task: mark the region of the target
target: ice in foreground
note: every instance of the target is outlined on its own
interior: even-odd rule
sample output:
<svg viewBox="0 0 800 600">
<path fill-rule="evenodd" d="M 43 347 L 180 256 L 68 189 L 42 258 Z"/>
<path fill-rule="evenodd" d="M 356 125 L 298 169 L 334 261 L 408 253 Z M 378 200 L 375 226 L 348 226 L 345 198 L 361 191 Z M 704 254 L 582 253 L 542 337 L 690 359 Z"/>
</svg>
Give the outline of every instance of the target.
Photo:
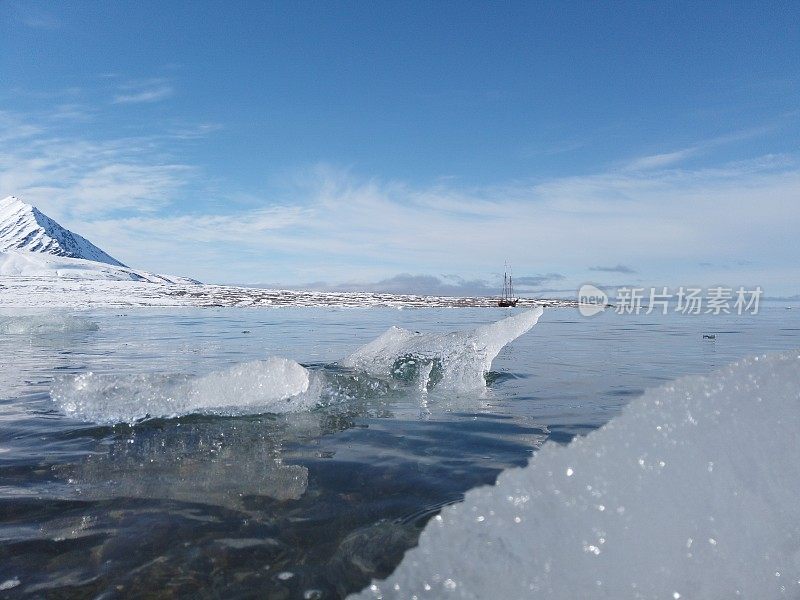
<svg viewBox="0 0 800 600">
<path fill-rule="evenodd" d="M 796 439 L 800 401 L 800 351 L 744 360 L 707 377 L 693 376 L 645 393 L 605 427 L 564 447 L 549 443 L 534 455 L 528 467 L 505 472 L 495 485 L 469 491 L 463 502 L 445 509 L 424 529 L 418 548 L 410 551 L 393 575 L 385 581 L 376 581 L 359 596 L 363 598 L 577 598 L 644 599 L 798 598 L 800 592 L 800 448 Z"/>
</svg>

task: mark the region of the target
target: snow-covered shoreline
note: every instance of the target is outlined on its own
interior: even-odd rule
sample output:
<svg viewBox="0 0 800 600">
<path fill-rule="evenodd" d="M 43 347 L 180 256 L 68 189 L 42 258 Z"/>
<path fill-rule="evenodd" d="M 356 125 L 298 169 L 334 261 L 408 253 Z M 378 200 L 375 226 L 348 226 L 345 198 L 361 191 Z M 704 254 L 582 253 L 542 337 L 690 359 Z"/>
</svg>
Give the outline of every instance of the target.
<svg viewBox="0 0 800 600">
<path fill-rule="evenodd" d="M 497 299 L 492 297 L 461 297 L 404 295 L 368 292 L 326 292 L 295 290 L 279 290 L 182 282 L 162 283 L 135 281 L 100 280 L 44 276 L 0 276 L 0 307 L 7 308 L 57 307 L 62 308 L 94 308 L 128 306 L 177 307 L 297 306 L 368 307 L 424 308 L 429 307 L 496 307 Z M 522 298 L 519 307 L 538 305 L 545 307 L 577 307 L 577 302 L 568 300 Z"/>
</svg>

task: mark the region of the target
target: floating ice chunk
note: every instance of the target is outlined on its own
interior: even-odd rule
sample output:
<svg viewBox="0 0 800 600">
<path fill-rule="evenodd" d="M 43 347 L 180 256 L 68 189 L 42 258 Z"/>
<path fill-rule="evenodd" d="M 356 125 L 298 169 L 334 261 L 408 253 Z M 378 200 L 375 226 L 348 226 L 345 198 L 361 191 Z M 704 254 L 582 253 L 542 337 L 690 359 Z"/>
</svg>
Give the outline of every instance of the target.
<svg viewBox="0 0 800 600">
<path fill-rule="evenodd" d="M 344 366 L 366 372 L 375 377 L 385 377 L 410 381 L 419 381 L 424 373 L 428 390 L 434 386 L 455 390 L 470 390 L 485 386 L 484 374 L 490 370 L 492 362 L 504 346 L 529 330 L 536 324 L 543 311 L 541 307 L 536 308 L 472 330 L 447 333 L 420 333 L 393 327 L 376 339 L 357 350 L 343 361 Z M 426 365 L 433 365 L 429 370 Z"/>
<path fill-rule="evenodd" d="M 4 581 L 0 584 L 0 591 L 3 591 L 11 589 L 20 585 L 20 581 L 18 577 L 14 577 Z"/>
<path fill-rule="evenodd" d="M 96 374 L 91 372 L 56 380 L 50 395 L 66 414 L 89 421 L 101 423 L 133 422 L 149 417 L 172 417 L 194 413 L 233 415 L 268 412 L 279 413 L 292 412 L 309 408 L 316 403 L 315 390 L 311 389 L 309 372 L 297 362 L 280 357 L 271 357 L 266 360 L 242 363 L 225 370 L 198 377 L 148 374 L 130 375 Z"/>
<path fill-rule="evenodd" d="M 800 355 L 798 351 L 741 361 L 707 377 L 692 376 L 646 393 L 606 426 L 564 447 L 549 443 L 533 456 L 528 467 L 504 472 L 495 485 L 470 491 L 462 503 L 444 509 L 423 531 L 418 548 L 410 551 L 393 575 L 384 581 L 376 581 L 360 595 L 364 598 L 645 598 L 797 598 L 800 594 L 800 448 L 796 438 L 800 403 Z"/>
<path fill-rule="evenodd" d="M 96 331 L 100 328 L 96 323 L 85 318 L 71 315 L 29 315 L 25 316 L 0 317 L 0 334 L 15 335 L 33 335 L 82 332 L 89 331 Z"/>
<path fill-rule="evenodd" d="M 469 390 L 485 386 L 484 375 L 503 346 L 533 327 L 542 313 L 542 308 L 537 308 L 471 331 L 440 334 L 420 334 L 394 327 L 346 359 L 344 365 L 364 371 L 371 377 L 354 377 L 319 371 L 311 373 L 294 361 L 278 357 L 236 365 L 226 370 L 199 377 L 155 374 L 122 375 L 86 373 L 57 380 L 51 390 L 51 396 L 67 415 L 98 423 L 134 422 L 147 418 L 166 418 L 195 413 L 234 415 L 268 412 L 292 412 L 309 409 L 316 405 L 384 394 L 393 385 L 385 379 L 400 380 L 424 392 L 435 386 L 453 390 Z"/>
</svg>

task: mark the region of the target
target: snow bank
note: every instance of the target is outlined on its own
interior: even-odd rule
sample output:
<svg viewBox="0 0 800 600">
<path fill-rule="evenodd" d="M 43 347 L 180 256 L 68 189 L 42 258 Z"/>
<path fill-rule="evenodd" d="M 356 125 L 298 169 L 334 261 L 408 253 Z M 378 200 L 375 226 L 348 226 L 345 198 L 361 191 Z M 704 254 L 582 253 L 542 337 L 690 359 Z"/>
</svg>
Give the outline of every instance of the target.
<svg viewBox="0 0 800 600">
<path fill-rule="evenodd" d="M 292 412 L 309 408 L 316 403 L 316 395 L 309 392 L 309 372 L 296 362 L 281 357 L 271 357 L 266 360 L 242 363 L 225 370 L 202 376 L 141 374 L 129 375 L 97 374 L 90 372 L 57 380 L 51 390 L 51 397 L 67 415 L 93 422 L 110 424 L 124 422 L 132 423 L 150 417 L 168 418 L 195 413 L 230 415 Z"/>
<path fill-rule="evenodd" d="M 90 331 L 96 331 L 100 328 L 96 323 L 85 318 L 67 315 L 30 315 L 28 316 L 0 317 L 0 334 L 13 335 L 31 335 L 61 333 L 70 333 Z"/>
<path fill-rule="evenodd" d="M 796 440 L 800 405 L 800 351 L 742 361 L 707 377 L 692 376 L 644 394 L 607 426 L 565 447 L 547 443 L 532 459 L 528 467 L 503 473 L 495 486 L 471 490 L 462 503 L 447 508 L 426 526 L 417 549 L 410 551 L 394 574 L 386 581 L 376 582 L 361 594 L 361 598 L 575 598 L 644 599 L 797 598 L 800 594 L 800 450 Z"/>
<path fill-rule="evenodd" d="M 423 387 L 429 389 L 435 385 L 442 389 L 460 390 L 464 391 L 485 387 L 484 375 L 491 367 L 491 363 L 503 347 L 532 328 L 544 311 L 540 306 L 535 308 L 473 330 L 447 333 L 421 333 L 393 327 L 375 340 L 357 350 L 343 361 L 343 366 L 363 371 L 375 377 L 384 377 L 409 381 L 416 380 Z"/>
</svg>

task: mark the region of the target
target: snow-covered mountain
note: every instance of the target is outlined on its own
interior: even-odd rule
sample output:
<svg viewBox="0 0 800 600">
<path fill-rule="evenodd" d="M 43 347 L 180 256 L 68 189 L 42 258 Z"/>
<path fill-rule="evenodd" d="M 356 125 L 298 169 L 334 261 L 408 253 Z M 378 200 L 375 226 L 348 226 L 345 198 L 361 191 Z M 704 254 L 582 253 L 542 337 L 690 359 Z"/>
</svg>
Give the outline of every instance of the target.
<svg viewBox="0 0 800 600">
<path fill-rule="evenodd" d="M 125 267 L 90 260 L 53 255 L 36 252 L 12 250 L 0 253 L 0 280 L 4 277 L 26 278 L 39 280 L 58 279 L 118 281 L 133 281 L 145 283 L 196 284 L 200 282 L 189 278 L 166 275 L 160 275 Z"/>
<path fill-rule="evenodd" d="M 130 268 L 108 254 L 81 236 L 66 229 L 34 207 L 12 196 L 0 200 L 0 277 L 24 278 L 37 281 L 70 280 L 132 281 L 146 283 L 177 284 L 195 284 L 200 283 L 190 278 L 154 274 Z"/>
<path fill-rule="evenodd" d="M 12 250 L 20 250 L 99 262 L 120 267 L 126 266 L 81 236 L 66 229 L 34 207 L 12 196 L 0 200 L 0 252 Z"/>
</svg>

